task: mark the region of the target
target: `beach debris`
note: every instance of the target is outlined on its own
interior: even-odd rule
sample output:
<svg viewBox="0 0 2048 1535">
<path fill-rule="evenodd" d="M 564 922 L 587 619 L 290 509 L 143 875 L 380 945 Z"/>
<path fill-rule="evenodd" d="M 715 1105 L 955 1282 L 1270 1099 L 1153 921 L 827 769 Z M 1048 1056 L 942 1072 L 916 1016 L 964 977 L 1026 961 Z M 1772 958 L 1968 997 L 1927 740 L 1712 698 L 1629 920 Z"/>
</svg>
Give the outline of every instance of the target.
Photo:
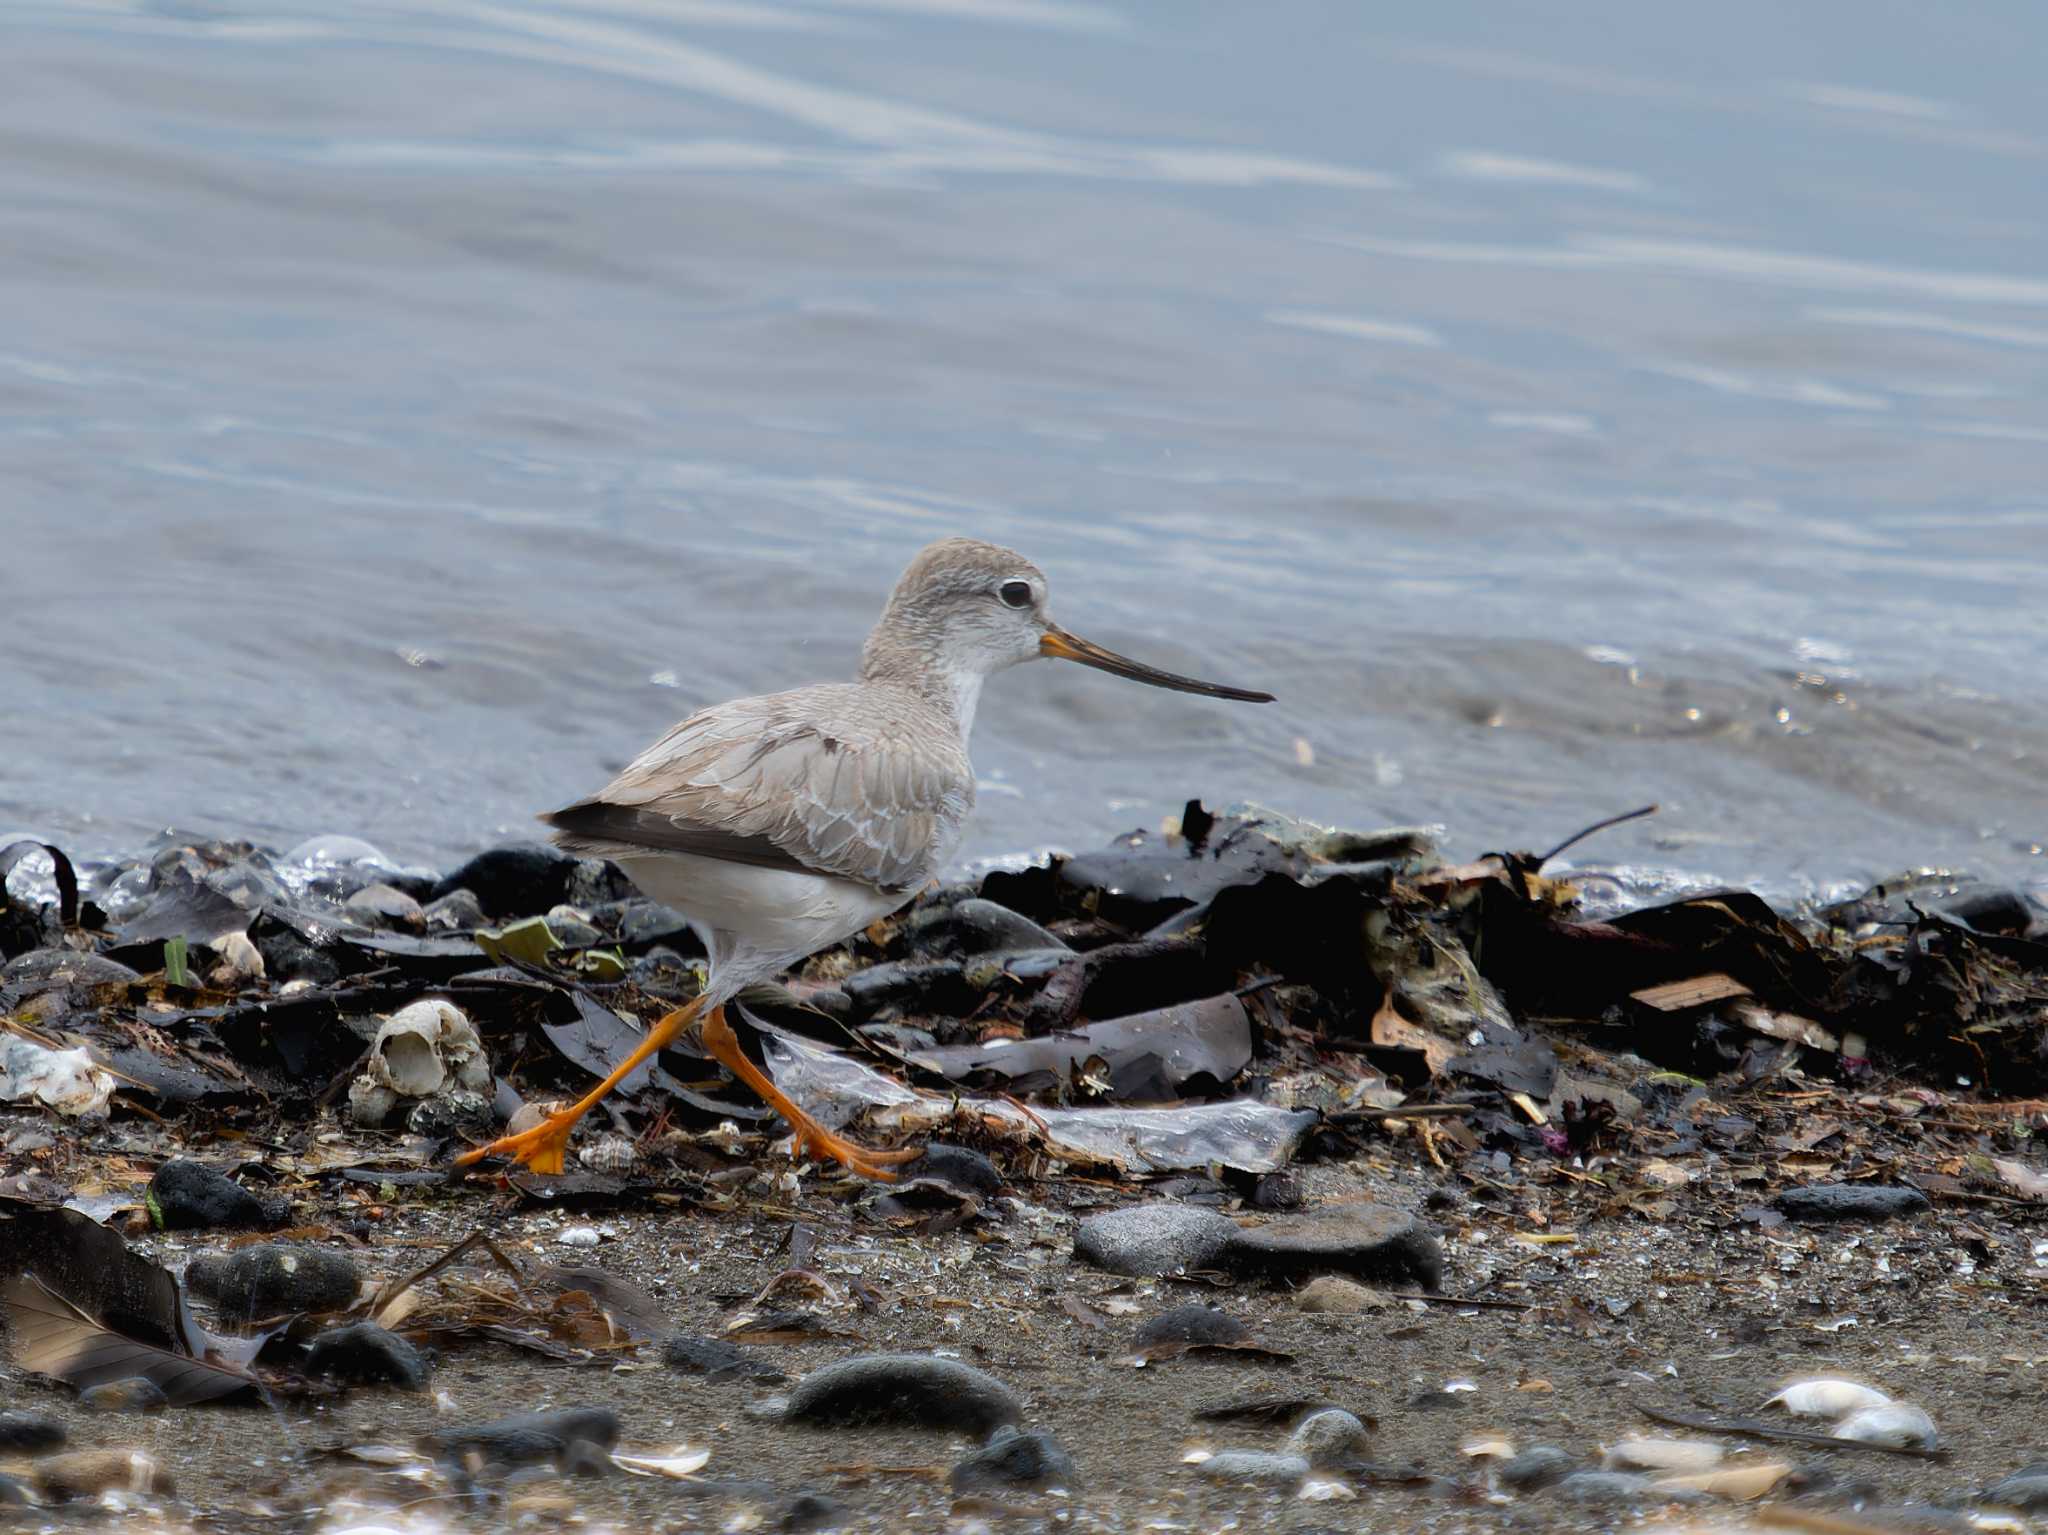
<svg viewBox="0 0 2048 1535">
<path fill-rule="evenodd" d="M 701 1376 L 712 1382 L 756 1382 L 779 1383 L 788 1380 L 783 1371 L 756 1357 L 746 1349 L 725 1340 L 676 1334 L 663 1340 L 662 1361 L 671 1369 L 684 1374 Z"/>
<path fill-rule="evenodd" d="M 622 1427 L 617 1413 L 608 1407 L 578 1406 L 543 1412 L 512 1415 L 479 1424 L 434 1431 L 418 1438 L 418 1450 L 445 1466 L 464 1469 L 471 1474 L 537 1463 L 573 1466 L 584 1449 L 607 1453 L 617 1444 Z"/>
<path fill-rule="evenodd" d="M 11 1103 L 35 1102 L 68 1118 L 104 1117 L 117 1085 L 114 1075 L 97 1063 L 86 1048 L 60 1049 L 13 1030 L 0 1031 L 0 1101 Z"/>
<path fill-rule="evenodd" d="M 1495 1480 L 1502 1486 L 1517 1492 L 1533 1491 L 1554 1485 L 1578 1469 L 1577 1458 L 1557 1446 L 1537 1445 L 1512 1453 L 1493 1472 Z"/>
<path fill-rule="evenodd" d="M 1830 1183 L 1783 1189 L 1773 1198 L 1773 1206 L 1791 1220 L 1813 1222 L 1890 1219 L 1924 1212 L 1932 1206 L 1926 1194 L 1917 1188 L 1864 1183 Z"/>
<path fill-rule="evenodd" d="M 614 1451 L 611 1458 L 613 1465 L 630 1474 L 680 1480 L 691 1479 L 709 1463 L 712 1455 L 709 1448 L 686 1445 L 677 1446 L 662 1455 L 631 1454 Z"/>
<path fill-rule="evenodd" d="M 1193 1451 L 1185 1459 L 1203 1479 L 1217 1483 L 1277 1487 L 1292 1490 L 1307 1480 L 1312 1469 L 1307 1457 L 1296 1453 L 1240 1449 L 1227 1449 L 1215 1452 Z"/>
<path fill-rule="evenodd" d="M 1172 1100 L 1189 1090 L 1210 1095 L 1221 1090 L 1252 1061 L 1250 1023 L 1241 1000 L 1226 994 L 1036 1037 L 990 1039 L 980 1045 L 909 1051 L 904 1058 L 908 1064 L 970 1087 L 1002 1086 L 1019 1095 L 1049 1094 L 1114 1100 Z"/>
<path fill-rule="evenodd" d="M 170 1497 L 176 1493 L 176 1479 L 156 1458 L 143 1450 L 87 1449 L 51 1455 L 35 1461 L 31 1469 L 36 1484 L 43 1496 L 54 1504 L 96 1499 L 109 1492 Z"/>
<path fill-rule="evenodd" d="M 1258 1343 L 1245 1323 L 1216 1307 L 1202 1304 L 1187 1304 L 1168 1309 L 1146 1320 L 1135 1330 L 1134 1341 L 1137 1350 L 1133 1362 L 1141 1367 L 1170 1360 L 1192 1353 L 1208 1356 L 1274 1363 L 1290 1363 L 1293 1356 Z"/>
</svg>

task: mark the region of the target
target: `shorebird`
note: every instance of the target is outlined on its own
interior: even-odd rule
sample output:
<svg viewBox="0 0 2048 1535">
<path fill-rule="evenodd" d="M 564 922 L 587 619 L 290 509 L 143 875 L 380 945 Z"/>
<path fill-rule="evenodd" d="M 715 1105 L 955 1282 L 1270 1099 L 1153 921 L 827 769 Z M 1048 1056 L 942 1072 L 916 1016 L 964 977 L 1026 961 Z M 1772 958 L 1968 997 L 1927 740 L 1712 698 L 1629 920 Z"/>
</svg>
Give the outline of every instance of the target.
<svg viewBox="0 0 2048 1535">
<path fill-rule="evenodd" d="M 1269 702 L 1273 696 L 1159 671 L 1079 638 L 1051 622 L 1043 572 L 1016 552 L 981 541 L 952 537 L 925 547 L 904 571 L 864 646 L 857 682 L 820 684 L 716 705 L 679 723 L 596 794 L 540 818 L 565 850 L 615 861 L 643 893 L 684 913 L 705 944 L 710 966 L 701 994 L 661 1018 L 634 1052 L 583 1098 L 529 1129 L 464 1153 L 459 1164 L 506 1155 L 541 1173 L 561 1171 L 572 1127 L 635 1067 L 686 1032 L 792 1125 L 795 1154 L 827 1158 L 882 1182 L 921 1150 L 873 1151 L 828 1131 L 788 1098 L 742 1051 L 724 1008 L 738 993 L 901 908 L 942 869 L 958 844 L 976 794 L 967 743 L 982 685 L 991 674 L 1039 657 L 1066 659 L 1162 688 L 1242 701 Z"/>
</svg>

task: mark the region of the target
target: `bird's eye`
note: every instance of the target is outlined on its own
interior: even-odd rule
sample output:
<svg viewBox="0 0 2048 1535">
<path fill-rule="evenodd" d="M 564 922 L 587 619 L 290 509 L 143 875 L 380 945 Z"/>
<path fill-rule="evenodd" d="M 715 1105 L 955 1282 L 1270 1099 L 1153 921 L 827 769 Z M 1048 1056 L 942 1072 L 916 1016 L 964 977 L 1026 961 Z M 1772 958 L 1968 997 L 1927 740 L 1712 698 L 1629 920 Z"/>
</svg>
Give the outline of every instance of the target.
<svg viewBox="0 0 2048 1535">
<path fill-rule="evenodd" d="M 1032 601 L 1032 589 L 1028 582 L 1021 580 L 1014 580 L 1004 583 L 998 590 L 999 599 L 1011 608 L 1021 609 L 1029 607 Z"/>
</svg>

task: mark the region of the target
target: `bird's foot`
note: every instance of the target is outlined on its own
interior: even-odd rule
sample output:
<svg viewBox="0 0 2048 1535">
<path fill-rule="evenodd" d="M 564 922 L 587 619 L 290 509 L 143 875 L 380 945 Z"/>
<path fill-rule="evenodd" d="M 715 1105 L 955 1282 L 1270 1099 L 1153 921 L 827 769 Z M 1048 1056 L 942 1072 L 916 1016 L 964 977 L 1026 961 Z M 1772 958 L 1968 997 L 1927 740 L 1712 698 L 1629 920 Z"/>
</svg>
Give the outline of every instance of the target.
<svg viewBox="0 0 2048 1535">
<path fill-rule="evenodd" d="M 901 1176 L 893 1169 L 924 1155 L 921 1146 L 885 1151 L 868 1148 L 829 1131 L 807 1116 L 791 1119 L 796 1154 L 820 1161 L 836 1162 L 856 1175 L 880 1182 L 895 1182 Z"/>
<path fill-rule="evenodd" d="M 545 1115 L 537 1125 L 460 1154 L 454 1160 L 456 1166 L 467 1167 L 490 1157 L 509 1157 L 537 1174 L 556 1175 L 563 1173 L 571 1129 L 582 1116 L 578 1111 L 564 1109 Z"/>
</svg>

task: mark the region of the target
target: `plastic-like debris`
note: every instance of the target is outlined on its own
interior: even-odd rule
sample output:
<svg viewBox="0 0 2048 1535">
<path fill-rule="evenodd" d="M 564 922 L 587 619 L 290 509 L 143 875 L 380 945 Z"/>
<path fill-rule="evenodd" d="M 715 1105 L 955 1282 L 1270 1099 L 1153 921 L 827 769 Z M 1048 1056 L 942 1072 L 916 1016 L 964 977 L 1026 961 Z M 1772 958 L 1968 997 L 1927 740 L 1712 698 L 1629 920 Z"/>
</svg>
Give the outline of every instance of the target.
<svg viewBox="0 0 2048 1535">
<path fill-rule="evenodd" d="M 1074 1085 L 1076 1077 L 1102 1074 L 1111 1095 L 1118 1099 L 1155 1099 L 1175 1095 L 1197 1077 L 1221 1085 L 1235 1077 L 1252 1059 L 1251 1029 L 1242 1001 L 1229 993 L 1034 1038 L 990 1041 L 979 1045 L 917 1051 L 906 1056 L 911 1064 L 968 1085 L 1002 1085 L 1021 1093 Z"/>
<path fill-rule="evenodd" d="M 1001 1099 L 924 1094 L 907 1087 L 856 1060 L 774 1029 L 763 1029 L 765 1053 L 776 1085 L 829 1128 L 841 1128 L 865 1113 L 869 1126 L 907 1133 L 931 1130 L 961 1114 L 971 1115 L 997 1135 L 1039 1145 L 1048 1155 L 1072 1163 L 1109 1166 L 1127 1172 L 1197 1169 L 1216 1164 L 1247 1172 L 1272 1172 L 1288 1164 L 1318 1117 L 1313 1111 L 1283 1109 L 1246 1099 L 1140 1108 L 1114 1106 L 1029 1110 Z"/>
<path fill-rule="evenodd" d="M 0 1100 L 12 1103 L 36 1102 L 69 1118 L 104 1115 L 115 1088 L 115 1077 L 94 1062 L 85 1048 L 57 1050 L 16 1034 L 0 1034 Z"/>
<path fill-rule="evenodd" d="M 1910 1403 L 1888 1401 L 1882 1404 L 1864 1407 L 1845 1417 L 1833 1430 L 1835 1438 L 1894 1448 L 1933 1450 L 1938 1447 L 1935 1426 L 1927 1413 Z"/>
</svg>

